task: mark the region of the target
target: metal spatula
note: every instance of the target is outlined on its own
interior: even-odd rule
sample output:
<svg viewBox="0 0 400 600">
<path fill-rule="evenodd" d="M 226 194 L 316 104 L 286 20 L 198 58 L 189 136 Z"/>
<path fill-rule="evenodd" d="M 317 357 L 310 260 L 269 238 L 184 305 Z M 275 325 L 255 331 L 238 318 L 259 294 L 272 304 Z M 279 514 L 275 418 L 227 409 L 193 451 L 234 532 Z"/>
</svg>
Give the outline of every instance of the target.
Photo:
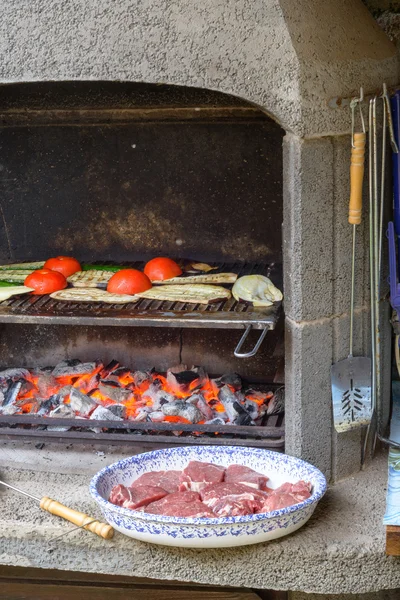
<svg viewBox="0 0 400 600">
<path fill-rule="evenodd" d="M 355 253 L 356 227 L 361 221 L 362 197 L 362 183 L 364 171 L 364 158 L 366 137 L 364 124 L 362 119 L 363 133 L 352 133 L 352 142 L 350 176 L 350 182 L 351 186 L 348 222 L 353 225 L 351 295 L 350 318 L 350 345 L 348 358 L 334 364 L 331 369 L 331 377 L 334 423 L 336 431 L 341 432 L 365 425 L 368 425 L 371 419 L 371 360 L 366 357 L 353 357 L 354 300 L 355 278 Z M 354 123 L 354 112 L 352 122 Z"/>
</svg>

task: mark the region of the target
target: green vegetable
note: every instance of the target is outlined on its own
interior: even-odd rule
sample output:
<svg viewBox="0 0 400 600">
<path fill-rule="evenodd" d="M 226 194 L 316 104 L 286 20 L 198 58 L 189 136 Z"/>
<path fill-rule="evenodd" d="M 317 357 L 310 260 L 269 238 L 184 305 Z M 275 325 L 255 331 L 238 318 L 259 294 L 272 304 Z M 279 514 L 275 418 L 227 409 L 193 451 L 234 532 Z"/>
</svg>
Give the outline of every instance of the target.
<svg viewBox="0 0 400 600">
<path fill-rule="evenodd" d="M 108 265 L 86 264 L 82 264 L 82 270 L 85 271 L 95 270 L 102 271 L 106 271 L 117 272 L 128 267 L 119 266 L 113 265 Z"/>
</svg>

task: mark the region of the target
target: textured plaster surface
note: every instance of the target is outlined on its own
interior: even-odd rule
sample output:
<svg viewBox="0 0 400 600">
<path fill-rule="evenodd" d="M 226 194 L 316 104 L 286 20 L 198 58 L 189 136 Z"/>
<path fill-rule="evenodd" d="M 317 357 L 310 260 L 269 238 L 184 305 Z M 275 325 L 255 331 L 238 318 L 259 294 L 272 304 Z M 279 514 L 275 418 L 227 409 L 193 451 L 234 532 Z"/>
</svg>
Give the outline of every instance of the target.
<svg viewBox="0 0 400 600">
<path fill-rule="evenodd" d="M 360 468 L 362 444 L 365 429 L 337 434 L 332 426 L 330 369 L 332 364 L 347 357 L 349 348 L 352 235 L 354 230 L 348 222 L 350 135 L 312 139 L 302 139 L 288 133 L 284 139 L 284 208 L 283 241 L 286 330 L 286 435 L 288 451 L 313 462 L 335 481 L 348 476 Z M 363 199 L 363 220 L 356 230 L 355 301 L 353 352 L 355 356 L 370 356 L 370 323 L 368 195 L 366 184 Z M 387 301 L 383 301 L 381 309 L 382 385 L 381 429 L 387 423 L 390 404 L 390 371 L 391 329 L 388 317 L 389 309 Z M 382 276 L 382 297 L 385 297 L 386 276 L 385 271 Z M 383 270 L 387 263 L 384 253 Z M 313 430 L 318 421 L 318 432 Z M 391 206 L 388 199 L 385 206 Z M 326 443 L 332 437 L 332 444 Z"/>
<path fill-rule="evenodd" d="M 274 542 L 245 547 L 219 550 L 197 550 L 163 547 L 139 542 L 116 533 L 113 540 L 105 541 L 86 532 L 75 532 L 55 542 L 52 554 L 46 551 L 50 539 L 72 527 L 63 521 L 44 512 L 32 501 L 11 491 L 0 491 L 1 513 L 0 564 L 126 575 L 192 582 L 271 589 L 294 590 L 323 594 L 337 593 L 363 593 L 400 587 L 400 564 L 398 559 L 384 556 L 384 530 L 382 522 L 387 465 L 387 456 L 377 457 L 368 470 L 330 488 L 307 525 L 293 535 Z M 45 494 L 96 516 L 102 517 L 88 493 L 88 482 L 98 469 L 122 456 L 117 450 L 98 456 L 90 449 L 46 446 L 42 451 L 5 444 L 0 449 L 1 475 L 7 481 L 40 497 Z"/>
<path fill-rule="evenodd" d="M 288 600 L 398 600 L 400 596 L 400 589 L 395 590 L 384 590 L 379 592 L 375 592 L 363 594 L 332 594 L 334 595 L 309 594 L 301 592 L 290 592 L 289 595 Z"/>
<path fill-rule="evenodd" d="M 321 469 L 328 478 L 331 476 L 331 452 L 332 418 L 330 379 L 330 370 L 332 362 L 332 323 L 328 320 L 299 324 L 287 320 L 285 338 L 285 354 L 286 368 L 291 376 L 286 376 L 285 393 L 285 448 L 288 453 L 305 459 Z"/>
<path fill-rule="evenodd" d="M 329 109 L 328 102 L 331 97 L 351 95 L 361 82 L 366 90 L 374 90 L 385 80 L 389 85 L 398 82 L 398 61 L 395 48 L 373 19 L 361 0 L 334 0 L 310 2 L 306 0 L 275 0 L 248 2 L 241 0 L 227 3 L 222 0 L 205 0 L 196 6 L 179 0 L 171 3 L 166 0 L 126 0 L 116 3 L 109 0 L 75 0 L 68 2 L 29 0 L 2 0 L 1 4 L 0 41 L 0 82 L 52 80 L 124 80 L 206 87 L 239 96 L 255 103 L 274 115 L 284 128 L 300 135 L 314 135 L 349 131 L 349 117 L 347 109 Z"/>
</svg>

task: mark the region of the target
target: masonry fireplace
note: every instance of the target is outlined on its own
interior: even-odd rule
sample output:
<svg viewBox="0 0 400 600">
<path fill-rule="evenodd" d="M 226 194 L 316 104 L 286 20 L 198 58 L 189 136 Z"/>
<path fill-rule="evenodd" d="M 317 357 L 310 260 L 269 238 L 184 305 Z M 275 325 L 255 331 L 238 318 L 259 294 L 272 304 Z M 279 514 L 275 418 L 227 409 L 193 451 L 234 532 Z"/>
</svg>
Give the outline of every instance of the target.
<svg viewBox="0 0 400 600">
<path fill-rule="evenodd" d="M 282 288 L 282 129 L 259 109 L 225 94 L 195 89 L 140 84 L 63 82 L 3 86 L 0 91 L 0 107 L 3 197 L 0 226 L 1 264 L 43 260 L 60 254 L 75 256 L 85 263 L 112 263 L 143 270 L 143 260 L 166 254 L 181 261 L 211 261 L 214 273 L 231 272 L 240 277 L 254 273 L 270 277 L 278 287 Z M 124 305 L 95 302 L 60 302 L 47 296 L 16 296 L 0 303 L 0 318 L 5 353 L 0 354 L 2 402 L 0 409 L 0 436 L 7 439 L 70 440 L 139 444 L 138 449 L 159 443 L 234 443 L 284 449 L 283 401 L 279 411 L 267 409 L 267 402 L 277 394 L 284 398 L 282 307 L 278 304 L 268 308 L 254 308 L 233 298 L 206 305 L 145 299 Z M 190 366 L 177 371 L 191 374 L 190 365 L 197 364 L 212 374 L 184 396 L 189 408 L 163 416 L 160 403 L 151 413 L 151 390 L 164 376 L 158 373 L 184 361 Z M 128 368 L 122 405 L 103 392 L 107 385 L 123 385 L 117 378 L 121 358 Z M 246 381 L 244 389 L 217 385 L 218 376 L 237 371 Z M 230 393 L 240 414 L 227 416 L 218 396 Z M 111 403 L 131 407 L 114 420 L 106 407 Z M 73 393 L 92 405 L 73 413 Z M 203 415 L 198 412 L 195 391 L 209 402 Z M 61 381 L 53 357 L 66 360 Z M 42 379 L 53 380 L 50 393 L 43 395 Z M 74 363 L 75 359 L 86 361 L 82 373 Z M 135 385 L 136 374 L 142 373 L 145 383 Z M 110 368 L 104 360 L 112 351 Z M 179 393 L 173 400 L 182 403 Z M 163 393 L 174 391 L 164 386 Z M 219 405 L 220 414 L 212 406 Z"/>
</svg>

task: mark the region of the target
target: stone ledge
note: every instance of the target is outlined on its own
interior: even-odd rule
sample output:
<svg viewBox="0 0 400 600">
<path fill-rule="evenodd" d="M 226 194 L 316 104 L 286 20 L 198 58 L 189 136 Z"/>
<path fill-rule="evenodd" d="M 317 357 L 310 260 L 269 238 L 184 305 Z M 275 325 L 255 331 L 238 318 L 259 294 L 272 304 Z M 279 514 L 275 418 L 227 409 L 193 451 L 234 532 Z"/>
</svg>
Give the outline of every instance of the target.
<svg viewBox="0 0 400 600">
<path fill-rule="evenodd" d="M 330 488 L 309 523 L 295 534 L 274 542 L 245 547 L 220 550 L 187 550 L 151 545 L 135 541 L 117 533 L 112 541 L 107 542 L 85 532 L 76 532 L 57 541 L 51 554 L 47 550 L 50 539 L 67 530 L 69 526 L 64 522 L 43 512 L 30 500 L 7 490 L 0 492 L 2 502 L 0 552 L 0 564 L 152 578 L 263 589 L 294 590 L 323 594 L 362 593 L 400 587 L 399 561 L 384 554 L 385 539 L 382 518 L 385 506 L 387 459 L 386 455 L 377 458 L 367 470 Z M 9 445 L 0 446 L 1 463 L 9 465 L 0 472 L 5 480 L 38 496 L 46 494 L 96 516 L 101 516 L 89 495 L 87 486 L 91 477 L 98 469 L 119 459 L 122 454 L 114 450 L 99 456 L 91 449 L 49 446 L 40 451 L 26 446 Z"/>
</svg>

